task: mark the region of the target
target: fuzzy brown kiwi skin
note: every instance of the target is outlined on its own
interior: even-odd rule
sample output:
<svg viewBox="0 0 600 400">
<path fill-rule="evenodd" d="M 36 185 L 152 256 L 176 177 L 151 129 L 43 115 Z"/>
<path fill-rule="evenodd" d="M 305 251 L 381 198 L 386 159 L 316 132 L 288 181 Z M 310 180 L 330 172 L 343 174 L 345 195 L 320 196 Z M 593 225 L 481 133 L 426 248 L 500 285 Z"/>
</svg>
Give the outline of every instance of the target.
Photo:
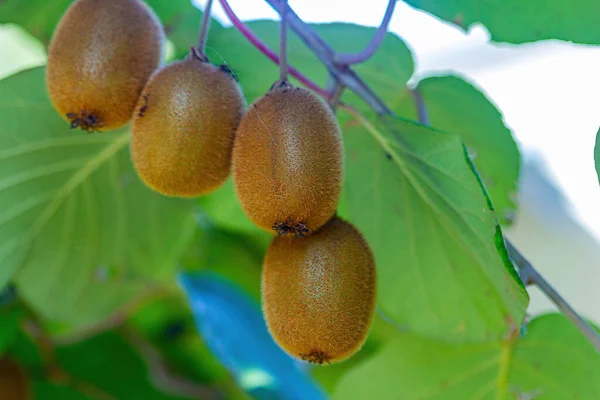
<svg viewBox="0 0 600 400">
<path fill-rule="evenodd" d="M 134 113 L 132 127 L 131 154 L 136 171 L 146 185 L 163 195 L 181 197 L 196 197 L 213 192 L 228 179 L 231 169 L 231 155 L 236 130 L 245 110 L 246 102 L 240 87 L 230 74 L 216 66 L 193 58 L 174 62 L 154 72 L 144 89 Z"/>
<path fill-rule="evenodd" d="M 262 274 L 262 307 L 269 331 L 280 347 L 292 356 L 310 363 L 329 364 L 345 360 L 357 352 L 365 342 L 374 316 L 376 300 L 376 274 L 374 257 L 370 248 L 360 232 L 350 223 L 335 217 L 318 231 L 306 238 L 287 236 L 275 237 L 266 253 Z"/>
<path fill-rule="evenodd" d="M 344 169 L 344 154 L 340 127 L 334 114 L 326 102 L 309 90 L 289 85 L 274 85 L 268 93 L 254 102 L 249 108 L 238 128 L 234 145 L 232 167 L 235 191 L 245 213 L 257 226 L 271 233 L 290 233 L 306 237 L 321 227 L 334 215 L 341 193 Z"/>
<path fill-rule="evenodd" d="M 21 366 L 15 361 L 7 357 L 0 357 L 0 398 L 14 400 L 28 400 L 32 398 L 29 386 L 29 380 Z"/>
<path fill-rule="evenodd" d="M 103 131 L 117 129 L 129 122 L 141 92 L 148 78 L 160 64 L 164 55 L 165 34 L 159 19 L 145 2 L 138 0 L 76 0 L 67 10 L 56 28 L 48 50 L 48 63 L 46 69 L 46 84 L 51 101 L 57 111 L 74 128 L 78 127 L 88 131 Z"/>
</svg>

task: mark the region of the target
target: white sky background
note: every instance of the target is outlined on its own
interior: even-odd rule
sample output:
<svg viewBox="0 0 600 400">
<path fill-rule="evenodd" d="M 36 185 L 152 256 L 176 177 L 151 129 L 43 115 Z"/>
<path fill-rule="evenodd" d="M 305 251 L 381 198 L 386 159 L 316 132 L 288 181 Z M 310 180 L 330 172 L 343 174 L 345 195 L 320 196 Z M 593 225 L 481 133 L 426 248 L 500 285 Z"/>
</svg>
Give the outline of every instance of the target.
<svg viewBox="0 0 600 400">
<path fill-rule="evenodd" d="M 425 13 L 416 10 L 399 0 L 389 29 L 400 36 L 413 51 L 416 64 L 415 79 L 434 74 L 458 73 L 485 92 L 502 112 L 522 150 L 538 153 L 547 165 L 550 172 L 572 207 L 573 216 L 596 237 L 600 239 L 600 190 L 594 166 L 593 153 L 596 132 L 600 126 L 600 47 L 584 46 L 555 41 L 523 45 L 489 44 L 487 30 L 477 26 L 467 34 Z M 387 5 L 387 0 L 369 0 L 366 7 L 345 0 L 289 0 L 290 5 L 305 22 L 350 22 L 368 26 L 379 26 Z M 263 0 L 229 0 L 231 7 L 242 20 L 263 19 L 277 19 L 277 13 Z M 226 26 L 230 25 L 218 1 L 214 2 L 213 16 Z M 195 0 L 202 9 L 206 0 Z"/>
</svg>

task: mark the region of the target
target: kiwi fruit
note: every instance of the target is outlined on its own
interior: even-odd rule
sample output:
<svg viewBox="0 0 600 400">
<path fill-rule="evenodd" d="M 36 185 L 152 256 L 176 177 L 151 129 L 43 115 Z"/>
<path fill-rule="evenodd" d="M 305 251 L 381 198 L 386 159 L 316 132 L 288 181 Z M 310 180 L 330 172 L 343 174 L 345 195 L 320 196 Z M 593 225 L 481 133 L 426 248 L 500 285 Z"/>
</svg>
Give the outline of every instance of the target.
<svg viewBox="0 0 600 400">
<path fill-rule="evenodd" d="M 129 122 L 141 91 L 152 72 L 159 66 L 163 56 L 164 32 L 159 20 L 154 13 L 142 0 L 76 0 L 69 7 L 56 28 L 49 46 L 46 73 L 46 83 L 51 102 L 60 115 L 69 122 L 72 128 L 80 128 L 89 132 L 117 129 Z"/>
<path fill-rule="evenodd" d="M 150 187 L 161 194 L 182 197 L 194 197 L 208 194 L 222 185 L 230 175 L 232 150 L 236 129 L 245 111 L 246 102 L 240 87 L 231 74 L 219 67 L 193 57 L 184 60 L 176 61 L 156 71 L 151 77 L 144 89 L 133 117 L 131 151 L 134 166 L 141 179 Z"/>
<path fill-rule="evenodd" d="M 0 358 L 0 398 L 10 400 L 26 400 L 30 399 L 30 395 L 28 379 L 20 365 L 15 361 L 8 357 Z"/>
<path fill-rule="evenodd" d="M 279 236 L 274 238 L 267 251 L 264 262 L 261 285 L 263 311 L 269 331 L 278 345 L 290 355 L 310 363 L 329 364 L 347 359 L 361 348 L 367 337 L 374 315 L 376 300 L 376 274 L 374 257 L 370 248 L 361 234 L 353 225 L 335 216 L 323 227 L 306 238 L 299 238 L 292 236 Z"/>
<path fill-rule="evenodd" d="M 327 222 L 335 213 L 342 189 L 344 154 L 340 127 L 333 112 L 326 102 L 311 91 L 285 83 L 273 86 L 269 91 L 250 106 L 239 125 L 233 149 L 232 168 L 236 194 L 244 211 L 251 221 L 264 230 L 282 235 L 308 236 Z"/>
</svg>

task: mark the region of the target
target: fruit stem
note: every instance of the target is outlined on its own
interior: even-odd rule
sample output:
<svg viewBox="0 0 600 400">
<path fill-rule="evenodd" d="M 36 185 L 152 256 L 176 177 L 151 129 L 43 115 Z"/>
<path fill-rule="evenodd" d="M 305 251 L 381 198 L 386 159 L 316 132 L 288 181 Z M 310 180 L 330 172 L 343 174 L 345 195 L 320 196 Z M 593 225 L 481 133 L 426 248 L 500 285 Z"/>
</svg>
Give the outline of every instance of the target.
<svg viewBox="0 0 600 400">
<path fill-rule="evenodd" d="M 213 0 L 208 0 L 205 6 L 202 17 L 201 22 L 200 31 L 198 41 L 197 50 L 197 54 L 202 61 L 208 61 L 206 54 L 206 47 L 211 21 L 211 11 Z"/>
<path fill-rule="evenodd" d="M 281 17 L 280 24 L 280 49 L 279 53 L 280 57 L 279 61 L 280 75 L 280 81 L 285 82 L 288 78 L 288 67 L 287 40 L 287 11 L 288 7 L 287 0 L 281 0 L 281 8 L 280 13 Z"/>
<path fill-rule="evenodd" d="M 332 110 L 336 109 L 340 102 L 341 95 L 342 95 L 345 88 L 343 84 L 332 74 L 330 74 L 327 90 L 329 95 L 328 102 Z"/>
<path fill-rule="evenodd" d="M 336 76 L 344 86 L 355 93 L 365 101 L 377 114 L 384 115 L 388 115 L 393 114 L 389 108 L 367 84 L 348 66 L 342 66 L 338 65 L 334 62 L 335 54 L 334 50 L 317 34 L 313 28 L 302 20 L 288 4 L 286 19 L 289 26 L 330 72 Z M 280 8 L 280 0 L 264 0 L 279 13 Z M 328 98 L 327 94 L 322 97 Z"/>
<path fill-rule="evenodd" d="M 239 32 L 256 48 L 268 58 L 275 63 L 279 63 L 279 56 L 274 52 L 251 31 L 237 16 L 233 11 L 226 0 L 219 0 L 222 7 L 229 19 Z M 328 98 L 328 93 L 296 69 L 291 66 L 288 66 L 289 74 L 296 78 L 305 86 L 326 99 Z"/>
<path fill-rule="evenodd" d="M 418 119 L 423 125 L 430 125 L 429 117 L 425 103 L 421 93 L 416 88 L 409 91 L 413 96 L 417 111 Z"/>
<path fill-rule="evenodd" d="M 385 14 L 381 23 L 369 44 L 361 51 L 357 53 L 340 53 L 335 56 L 334 62 L 339 65 L 348 65 L 357 64 L 365 61 L 372 57 L 380 46 L 385 37 L 397 0 L 389 0 Z"/>
</svg>

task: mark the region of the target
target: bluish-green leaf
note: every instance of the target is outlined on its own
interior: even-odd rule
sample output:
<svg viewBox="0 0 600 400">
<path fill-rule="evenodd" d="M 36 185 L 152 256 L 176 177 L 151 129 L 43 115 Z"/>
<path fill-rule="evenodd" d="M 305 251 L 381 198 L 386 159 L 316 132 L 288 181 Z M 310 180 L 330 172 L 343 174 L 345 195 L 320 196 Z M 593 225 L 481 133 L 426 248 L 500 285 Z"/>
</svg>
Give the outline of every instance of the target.
<svg viewBox="0 0 600 400">
<path fill-rule="evenodd" d="M 597 26 L 597 17 L 600 13 L 600 2 L 593 0 L 488 0 L 484 2 L 477 0 L 456 0 L 450 1 L 428 0 L 404 0 L 410 5 L 428 12 L 467 31 L 473 24 L 482 23 L 489 30 L 492 40 L 499 42 L 523 43 L 548 39 L 557 39 L 587 44 L 600 44 L 600 31 Z"/>
<path fill-rule="evenodd" d="M 367 398 L 398 400 L 444 400 L 455 399 L 488 400 L 541 399 L 545 400 L 590 399 L 600 398 L 600 356 L 577 329 L 560 314 L 540 316 L 529 323 L 525 337 L 512 341 L 475 344 L 456 344 L 428 339 L 412 334 L 403 334 L 383 348 L 377 355 L 348 373 L 337 387 L 334 400 L 361 400 Z"/>
<path fill-rule="evenodd" d="M 431 337 L 468 341 L 499 339 L 514 330 L 523 321 L 528 296 L 514 268 L 506 259 L 499 226 L 458 136 L 439 132 L 405 120 L 383 117 L 372 124 L 366 120 L 346 122 L 344 128 L 346 159 L 346 175 L 343 195 L 347 205 L 347 216 L 364 234 L 375 252 L 378 274 L 378 303 L 387 315 L 408 329 Z"/>
<path fill-rule="evenodd" d="M 21 295 L 42 317 L 78 325 L 84 325 L 97 322 L 156 284 L 173 278 L 178 260 L 191 239 L 194 227 L 192 215 L 193 201 L 166 198 L 151 191 L 141 183 L 131 165 L 128 147 L 129 139 L 127 132 L 110 132 L 89 135 L 77 130 L 70 130 L 51 105 L 46 93 L 43 68 L 36 68 L 15 75 L 0 82 L 1 97 L 0 106 L 0 286 L 4 286 L 17 270 L 16 282 Z"/>
</svg>

